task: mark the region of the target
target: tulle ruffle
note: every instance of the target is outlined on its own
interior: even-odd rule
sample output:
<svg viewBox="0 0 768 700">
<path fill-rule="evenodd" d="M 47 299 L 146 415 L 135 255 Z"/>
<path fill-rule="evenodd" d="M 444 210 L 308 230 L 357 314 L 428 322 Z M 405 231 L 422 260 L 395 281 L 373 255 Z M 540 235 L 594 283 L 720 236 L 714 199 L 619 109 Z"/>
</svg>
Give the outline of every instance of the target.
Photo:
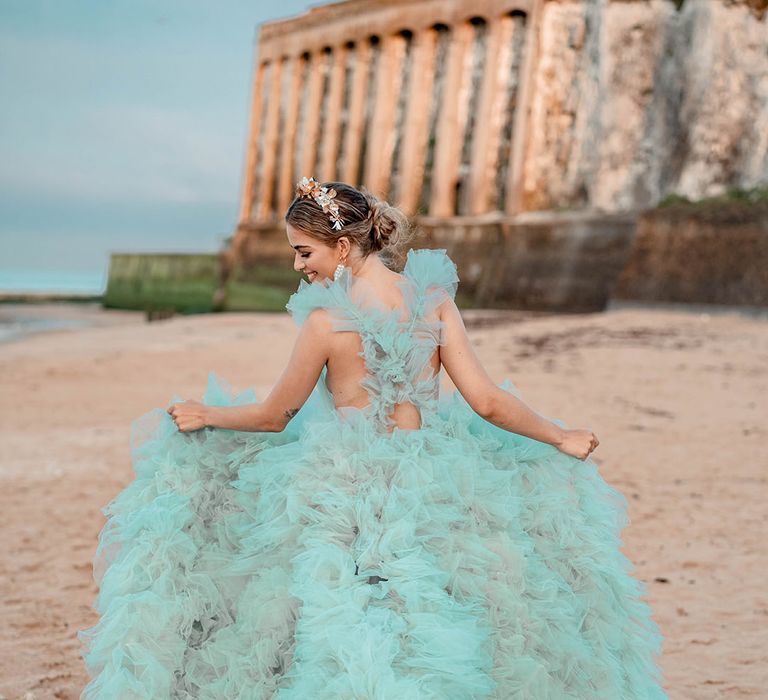
<svg viewBox="0 0 768 700">
<path fill-rule="evenodd" d="M 621 547 L 620 531 L 627 523 L 625 498 L 601 478 L 594 463 L 567 457 L 551 446 L 501 430 L 478 417 L 457 392 L 442 398 L 433 424 L 418 430 L 377 431 L 359 409 L 332 410 L 324 393 L 317 389 L 282 433 L 245 433 L 217 430 L 180 434 L 167 413 L 158 409 L 135 421 L 133 433 L 135 480 L 103 510 L 109 519 L 101 534 L 94 569 L 100 592 L 95 605 L 101 616 L 97 626 L 79 633 L 91 679 L 82 698 L 321 699 L 588 699 L 623 700 L 665 698 L 655 661 L 662 639 Z M 256 399 L 250 392 L 236 397 L 212 374 L 204 401 L 221 405 Z"/>
</svg>

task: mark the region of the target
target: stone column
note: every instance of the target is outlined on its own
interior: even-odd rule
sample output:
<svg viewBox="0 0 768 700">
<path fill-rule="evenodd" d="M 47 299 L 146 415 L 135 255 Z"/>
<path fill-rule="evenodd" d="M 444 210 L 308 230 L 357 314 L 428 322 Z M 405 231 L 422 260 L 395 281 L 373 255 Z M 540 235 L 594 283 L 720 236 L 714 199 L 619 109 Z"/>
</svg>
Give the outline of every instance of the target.
<svg viewBox="0 0 768 700">
<path fill-rule="evenodd" d="M 257 220 L 265 221 L 273 218 L 272 203 L 272 198 L 274 182 L 274 171 L 276 166 L 278 151 L 278 130 L 279 114 L 282 98 L 282 79 L 284 59 L 274 60 L 270 85 L 269 96 L 266 107 L 266 118 L 262 152 L 261 157 L 262 161 L 260 190 L 256 214 Z"/>
<path fill-rule="evenodd" d="M 506 90 L 512 59 L 512 47 L 513 23 L 509 15 L 492 21 L 488 27 L 486 69 L 480 89 L 477 117 L 475 121 L 476 127 L 473 139 L 467 196 L 468 214 L 481 214 L 490 211 L 492 205 L 494 192 L 494 180 L 503 125 Z"/>
<path fill-rule="evenodd" d="M 304 59 L 293 57 L 285 68 L 291 70 L 291 76 L 283 134 L 278 137 L 282 139 L 282 148 L 279 167 L 278 196 L 278 209 L 277 216 L 282 217 L 293 198 L 295 185 L 294 178 L 294 160 L 296 144 L 296 133 L 299 110 L 299 102 L 301 91 L 301 80 L 303 69 Z"/>
<path fill-rule="evenodd" d="M 371 45 L 367 40 L 362 40 L 356 44 L 355 53 L 355 64 L 350 95 L 349 118 L 346 134 L 340 136 L 345 139 L 345 157 L 340 179 L 350 184 L 355 184 L 357 170 L 361 149 L 363 130 L 365 121 L 366 99 L 368 86 L 367 81 L 371 57 Z"/>
<path fill-rule="evenodd" d="M 414 35 L 412 47 L 413 55 L 410 88 L 407 100 L 407 111 L 401 153 L 400 183 L 398 190 L 398 205 L 407 215 L 415 215 L 424 176 L 427 145 L 429 134 L 430 101 L 435 73 L 435 60 L 437 41 L 437 33 L 433 30 L 426 30 Z"/>
<path fill-rule="evenodd" d="M 347 55 L 347 49 L 344 45 L 333 49 L 329 85 L 329 94 L 327 104 L 327 113 L 325 117 L 325 134 L 322 145 L 321 162 L 317 170 L 320 181 L 336 180 L 336 158 L 339 141 L 340 117 L 344 92 L 345 70 Z"/>
<path fill-rule="evenodd" d="M 379 196 L 386 197 L 395 141 L 394 129 L 398 94 L 400 90 L 402 75 L 402 66 L 405 55 L 405 38 L 399 34 L 383 37 L 381 45 L 380 61 L 377 79 L 373 113 L 370 125 L 369 138 L 370 146 L 367 150 L 364 172 L 364 184 Z"/>
<path fill-rule="evenodd" d="M 250 113 L 250 122 L 243 181 L 240 214 L 240 222 L 245 222 L 251 219 L 253 200 L 253 190 L 258 144 L 258 138 L 262 121 L 263 91 L 264 76 L 267 64 L 260 62 L 255 67 Z"/>
<path fill-rule="evenodd" d="M 506 184 L 506 213 L 517 214 L 522 208 L 522 194 L 525 159 L 527 143 L 528 118 L 530 113 L 534 81 L 537 68 L 540 38 L 541 20 L 545 0 L 533 0 L 531 13 L 526 19 L 525 55 L 521 68 L 521 78 L 518 108 L 515 115 L 509 169 L 509 178 Z"/>
<path fill-rule="evenodd" d="M 429 215 L 434 216 L 454 216 L 455 185 L 460 162 L 463 130 L 465 124 L 468 92 L 470 75 L 469 70 L 468 52 L 473 36 L 473 26 L 467 22 L 453 26 L 451 30 L 451 42 L 448 52 L 443 98 L 440 106 L 439 121 L 437 129 L 432 191 Z"/>
<path fill-rule="evenodd" d="M 316 177 L 314 172 L 316 165 L 315 160 L 316 144 L 318 136 L 319 120 L 319 115 L 322 99 L 323 75 L 323 65 L 324 57 L 322 51 L 316 51 L 311 56 L 308 94 L 303 122 L 301 170 L 298 177 Z"/>
</svg>

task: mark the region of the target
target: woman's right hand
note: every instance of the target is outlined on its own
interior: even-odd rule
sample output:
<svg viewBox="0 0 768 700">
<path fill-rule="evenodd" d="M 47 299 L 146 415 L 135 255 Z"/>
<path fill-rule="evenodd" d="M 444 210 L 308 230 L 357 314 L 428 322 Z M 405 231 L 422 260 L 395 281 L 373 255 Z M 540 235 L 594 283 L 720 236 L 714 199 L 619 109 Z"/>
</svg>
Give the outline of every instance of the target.
<svg viewBox="0 0 768 700">
<path fill-rule="evenodd" d="M 583 460 L 599 445 L 599 441 L 594 433 L 588 430 L 583 430 L 576 429 L 572 430 L 564 430 L 561 440 L 555 445 L 561 452 L 577 458 Z"/>
</svg>

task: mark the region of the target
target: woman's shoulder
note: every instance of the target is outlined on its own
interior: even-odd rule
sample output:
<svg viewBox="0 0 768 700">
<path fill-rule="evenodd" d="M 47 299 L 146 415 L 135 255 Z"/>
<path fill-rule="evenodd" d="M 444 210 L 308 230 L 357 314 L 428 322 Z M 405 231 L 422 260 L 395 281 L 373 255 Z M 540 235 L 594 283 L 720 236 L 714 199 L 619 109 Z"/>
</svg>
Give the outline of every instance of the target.
<svg viewBox="0 0 768 700">
<path fill-rule="evenodd" d="M 459 281 L 457 266 L 448 255 L 446 249 L 438 249 L 422 248 L 422 249 L 409 249 L 403 273 L 415 283 L 418 288 L 424 292 L 431 287 L 438 287 L 444 290 L 454 299 Z"/>
</svg>

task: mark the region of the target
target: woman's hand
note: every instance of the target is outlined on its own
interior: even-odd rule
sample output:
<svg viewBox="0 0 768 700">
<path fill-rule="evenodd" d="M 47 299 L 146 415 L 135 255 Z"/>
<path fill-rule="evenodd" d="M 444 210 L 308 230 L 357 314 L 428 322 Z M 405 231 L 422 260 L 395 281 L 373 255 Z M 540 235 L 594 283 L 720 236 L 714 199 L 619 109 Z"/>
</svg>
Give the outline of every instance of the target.
<svg viewBox="0 0 768 700">
<path fill-rule="evenodd" d="M 599 441 L 593 432 L 588 430 L 564 430 L 561 440 L 555 445 L 560 451 L 577 458 L 583 460 L 599 445 Z"/>
<path fill-rule="evenodd" d="M 173 419 L 180 432 L 190 432 L 202 429 L 208 425 L 208 406 L 200 402 L 193 400 L 188 400 L 180 403 L 172 404 L 167 410 Z"/>
</svg>

